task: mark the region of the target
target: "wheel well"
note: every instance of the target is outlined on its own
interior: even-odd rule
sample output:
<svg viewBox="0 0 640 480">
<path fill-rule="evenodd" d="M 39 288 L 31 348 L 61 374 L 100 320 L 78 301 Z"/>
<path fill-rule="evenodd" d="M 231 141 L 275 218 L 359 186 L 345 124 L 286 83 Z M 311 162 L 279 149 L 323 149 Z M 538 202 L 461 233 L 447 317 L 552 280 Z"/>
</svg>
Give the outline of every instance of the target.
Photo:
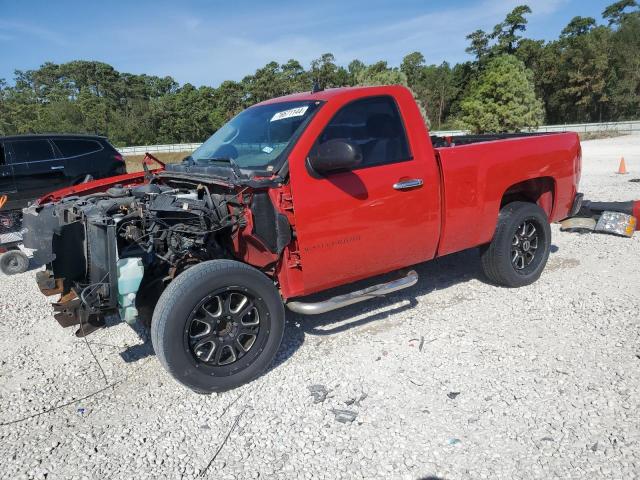
<svg viewBox="0 0 640 480">
<path fill-rule="evenodd" d="M 521 201 L 535 203 L 543 209 L 550 218 L 554 207 L 555 185 L 555 180 L 550 177 L 541 177 L 530 179 L 513 185 L 506 190 L 502 197 L 500 207 L 515 201 Z"/>
</svg>

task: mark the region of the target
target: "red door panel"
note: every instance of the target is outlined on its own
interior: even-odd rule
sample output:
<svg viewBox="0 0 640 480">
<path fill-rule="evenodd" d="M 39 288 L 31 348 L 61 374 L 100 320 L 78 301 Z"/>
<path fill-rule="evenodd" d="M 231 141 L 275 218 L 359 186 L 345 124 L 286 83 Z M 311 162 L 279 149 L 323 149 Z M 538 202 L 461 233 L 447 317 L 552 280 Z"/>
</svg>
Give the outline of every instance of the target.
<svg viewBox="0 0 640 480">
<path fill-rule="evenodd" d="M 305 292 L 310 293 L 418 263 L 433 257 L 436 249 L 440 222 L 438 177 L 424 168 L 418 160 L 404 162 L 367 168 L 333 175 L 326 179 L 313 179 L 304 168 L 292 173 L 292 189 Z M 405 191 L 395 190 L 392 185 L 400 180 L 423 178 L 424 186 Z"/>
<path fill-rule="evenodd" d="M 302 285 L 294 289 L 296 296 L 305 295 L 426 261 L 434 257 L 439 240 L 441 224 L 441 187 L 440 172 L 424 121 L 410 92 L 402 87 L 369 87 L 364 97 L 361 89 L 345 90 L 334 96 L 321 108 L 289 156 L 290 182 L 301 268 Z M 396 118 L 401 124 L 392 134 L 397 139 L 397 130 L 404 131 L 408 148 L 399 155 L 407 155 L 395 163 L 370 164 L 349 172 L 335 173 L 322 178 L 314 178 L 307 169 L 306 160 L 316 141 L 325 141 L 327 132 L 351 138 L 361 145 L 364 156 L 371 135 L 385 135 L 384 125 L 378 124 L 374 131 L 345 114 L 346 107 L 367 98 L 393 98 Z M 393 184 L 410 179 L 422 179 L 422 186 L 407 190 L 395 190 Z M 379 101 L 377 108 L 384 107 Z"/>
</svg>

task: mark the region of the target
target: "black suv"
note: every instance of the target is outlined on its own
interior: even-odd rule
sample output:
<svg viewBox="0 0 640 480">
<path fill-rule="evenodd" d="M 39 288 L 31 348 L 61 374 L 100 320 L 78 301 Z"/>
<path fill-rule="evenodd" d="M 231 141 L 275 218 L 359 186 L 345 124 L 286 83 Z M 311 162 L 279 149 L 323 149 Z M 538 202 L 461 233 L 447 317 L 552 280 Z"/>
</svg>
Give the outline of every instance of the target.
<svg viewBox="0 0 640 480">
<path fill-rule="evenodd" d="M 104 136 L 47 134 L 45 135 L 25 135 L 0 137 L 0 197 L 6 194 L 7 200 L 0 210 L 5 211 L 23 209 L 30 202 L 47 193 L 82 182 L 89 175 L 95 179 L 126 173 L 126 166 L 123 158 Z"/>
</svg>

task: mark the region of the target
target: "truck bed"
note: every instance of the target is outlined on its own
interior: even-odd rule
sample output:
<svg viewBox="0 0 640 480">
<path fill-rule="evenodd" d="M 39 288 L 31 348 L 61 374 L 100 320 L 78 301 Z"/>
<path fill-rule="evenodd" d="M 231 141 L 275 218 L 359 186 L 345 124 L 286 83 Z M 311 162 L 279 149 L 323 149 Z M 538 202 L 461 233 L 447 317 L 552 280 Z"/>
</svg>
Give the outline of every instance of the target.
<svg viewBox="0 0 640 480">
<path fill-rule="evenodd" d="M 550 221 L 559 221 L 569 214 L 576 191 L 574 180 L 579 175 L 581 154 L 578 136 L 574 133 L 526 133 L 520 134 L 473 135 L 452 137 L 441 147 L 438 141 L 434 142 L 436 157 L 440 164 L 442 179 L 442 215 L 441 238 L 437 255 L 443 255 L 489 242 L 494 233 L 502 201 L 523 199 L 536 202 L 546 211 Z"/>
<path fill-rule="evenodd" d="M 518 133 L 505 133 L 485 134 L 471 135 L 443 136 L 431 135 L 430 138 L 434 147 L 438 148 L 472 144 L 476 143 L 500 140 L 549 135 L 549 133 L 543 132 L 520 132 Z"/>
</svg>

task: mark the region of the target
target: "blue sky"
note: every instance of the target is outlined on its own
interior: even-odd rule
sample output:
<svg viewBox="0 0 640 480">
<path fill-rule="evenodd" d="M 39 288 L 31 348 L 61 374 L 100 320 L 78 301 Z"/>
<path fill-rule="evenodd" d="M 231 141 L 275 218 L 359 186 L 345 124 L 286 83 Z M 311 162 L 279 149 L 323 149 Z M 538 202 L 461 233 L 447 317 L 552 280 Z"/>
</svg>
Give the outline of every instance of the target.
<svg viewBox="0 0 640 480">
<path fill-rule="evenodd" d="M 507 0 L 442 0 L 268 1 L 253 0 L 217 1 L 192 0 L 182 1 L 78 1 L 0 0 L 0 77 L 12 81 L 14 69 L 34 69 L 47 60 L 59 63 L 76 59 L 100 60 L 111 64 L 120 71 L 172 76 L 181 83 L 216 85 L 226 79 L 238 80 L 271 60 L 282 62 L 294 57 L 305 65 L 324 52 L 333 52 L 339 64 L 347 65 L 355 57 L 368 63 L 385 59 L 392 65 L 398 65 L 405 54 L 417 50 L 422 52 L 430 64 L 446 60 L 454 63 L 467 59 L 465 35 L 478 28 L 490 30 L 516 5 L 526 2 L 532 8 L 527 35 L 538 39 L 554 39 L 573 16 L 592 16 L 599 20 L 602 10 L 615 0 L 531 0 L 527 2 Z"/>
</svg>

